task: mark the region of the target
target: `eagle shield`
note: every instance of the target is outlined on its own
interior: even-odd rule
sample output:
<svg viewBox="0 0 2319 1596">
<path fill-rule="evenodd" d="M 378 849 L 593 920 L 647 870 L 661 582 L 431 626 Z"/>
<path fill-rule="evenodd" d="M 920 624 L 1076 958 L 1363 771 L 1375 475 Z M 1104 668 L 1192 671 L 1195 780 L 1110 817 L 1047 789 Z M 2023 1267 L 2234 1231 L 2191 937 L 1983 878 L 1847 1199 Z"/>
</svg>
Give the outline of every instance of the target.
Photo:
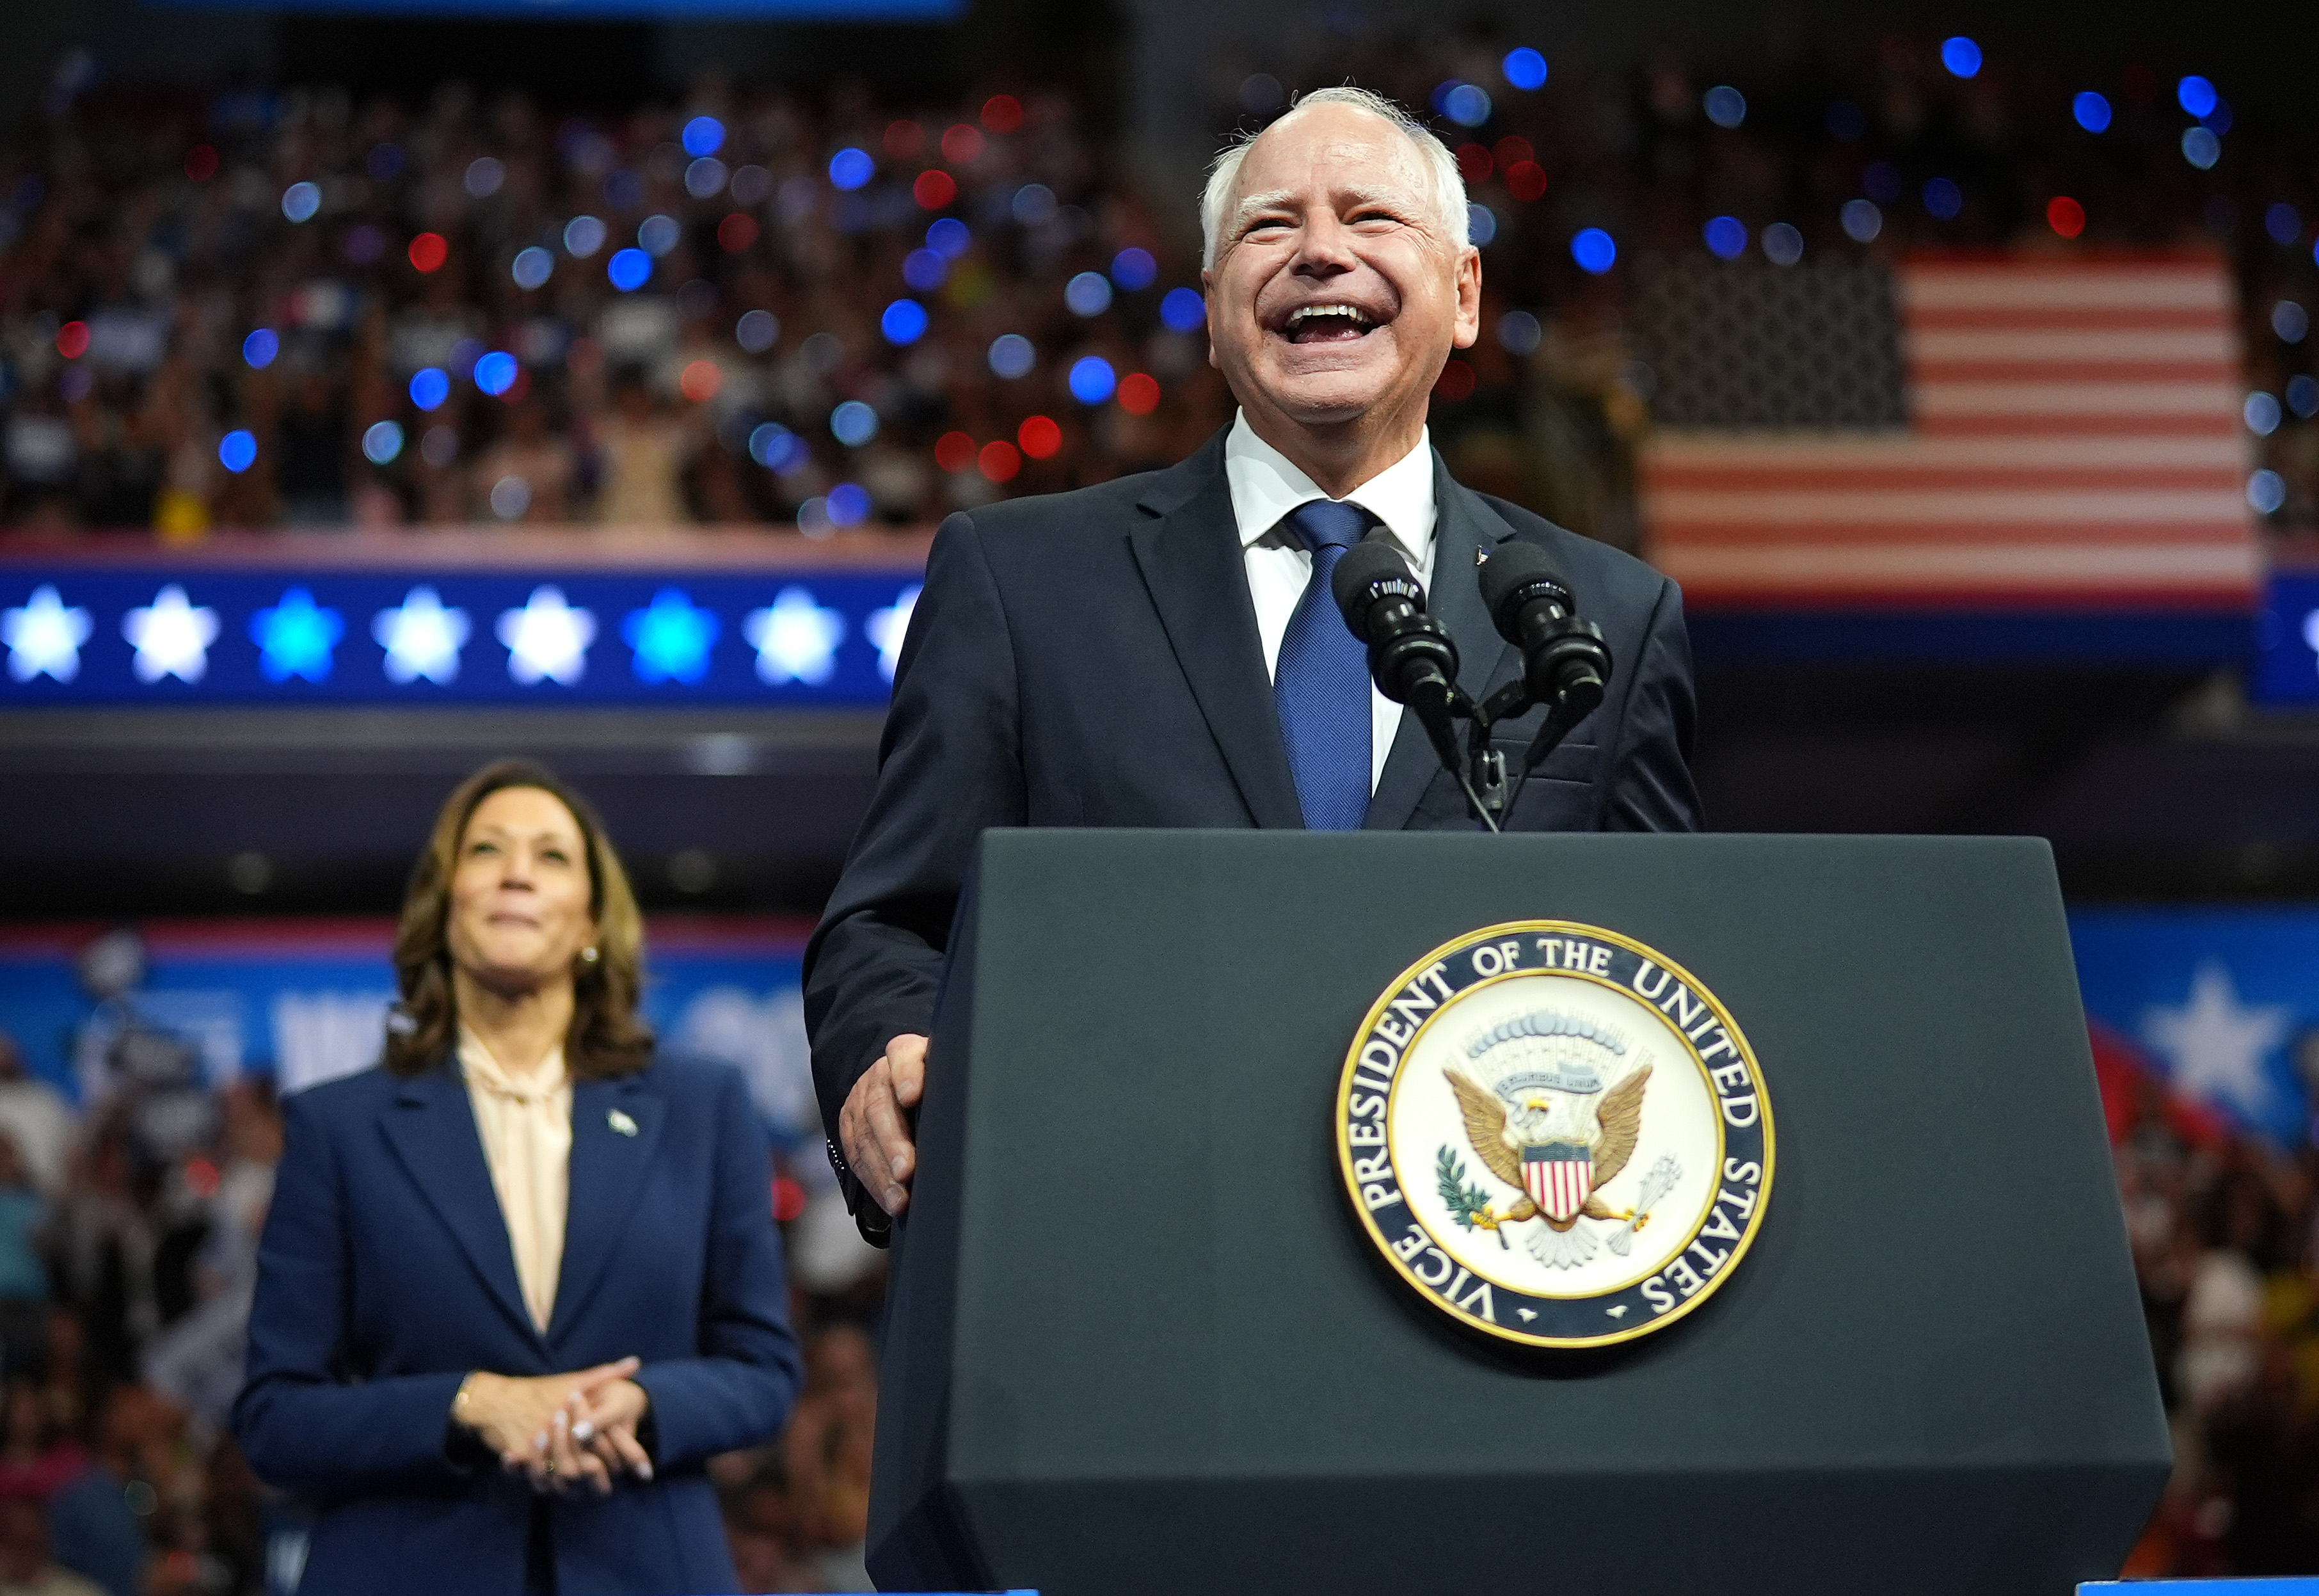
<svg viewBox="0 0 2319 1596">
<path fill-rule="evenodd" d="M 1583 1211 L 1593 1190 L 1594 1166 L 1592 1148 L 1583 1142 L 1556 1141 L 1521 1148 L 1521 1169 L 1524 1188 L 1533 1202 L 1557 1223 L 1566 1224 Z"/>
</svg>

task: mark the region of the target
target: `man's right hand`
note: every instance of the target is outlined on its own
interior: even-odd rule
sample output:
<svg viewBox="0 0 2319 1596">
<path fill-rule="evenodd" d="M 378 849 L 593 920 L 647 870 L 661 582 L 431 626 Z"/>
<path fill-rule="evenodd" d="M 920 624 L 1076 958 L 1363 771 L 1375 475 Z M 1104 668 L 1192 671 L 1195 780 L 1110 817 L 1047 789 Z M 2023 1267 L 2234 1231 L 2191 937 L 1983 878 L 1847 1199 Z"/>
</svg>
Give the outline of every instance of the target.
<svg viewBox="0 0 2319 1596">
<path fill-rule="evenodd" d="M 839 1136 L 846 1161 L 869 1195 L 890 1216 L 898 1216 L 908 1204 L 907 1186 L 915 1171 L 915 1148 L 907 1112 L 916 1107 L 923 1096 L 928 1038 L 906 1032 L 890 1040 L 883 1055 L 855 1083 L 840 1112 Z"/>
</svg>

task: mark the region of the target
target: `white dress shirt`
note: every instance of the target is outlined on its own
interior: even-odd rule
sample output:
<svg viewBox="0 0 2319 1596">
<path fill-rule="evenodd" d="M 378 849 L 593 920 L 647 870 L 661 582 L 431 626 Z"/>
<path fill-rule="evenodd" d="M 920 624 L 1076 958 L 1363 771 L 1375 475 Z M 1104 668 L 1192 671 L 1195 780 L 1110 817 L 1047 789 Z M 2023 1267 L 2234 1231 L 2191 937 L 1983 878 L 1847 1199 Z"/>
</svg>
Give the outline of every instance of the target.
<svg viewBox="0 0 2319 1596">
<path fill-rule="evenodd" d="M 1311 578 L 1313 560 L 1293 529 L 1283 526 L 1286 516 L 1306 502 L 1329 497 L 1307 474 L 1253 431 L 1242 412 L 1224 442 L 1226 474 L 1268 678 L 1274 673 L 1284 634 Z M 1437 519 L 1430 432 L 1423 432 L 1410 453 L 1344 496 L 1376 516 L 1421 584 L 1430 585 Z M 1371 789 L 1374 793 L 1400 724 L 1403 708 L 1380 693 L 1372 682 Z"/>
</svg>

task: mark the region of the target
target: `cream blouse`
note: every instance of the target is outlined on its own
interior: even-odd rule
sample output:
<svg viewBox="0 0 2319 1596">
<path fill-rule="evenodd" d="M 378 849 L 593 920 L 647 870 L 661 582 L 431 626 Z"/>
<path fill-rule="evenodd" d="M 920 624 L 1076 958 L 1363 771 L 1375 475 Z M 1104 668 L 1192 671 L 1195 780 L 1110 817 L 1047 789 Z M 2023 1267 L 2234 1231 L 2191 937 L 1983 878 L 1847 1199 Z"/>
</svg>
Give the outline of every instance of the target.
<svg viewBox="0 0 2319 1596">
<path fill-rule="evenodd" d="M 548 1327 L 557 1291 L 568 1212 L 573 1087 L 560 1046 L 527 1078 L 510 1077 L 474 1033 L 462 1026 L 456 1050 L 485 1157 L 510 1243 L 519 1286 L 529 1316 L 543 1333 Z"/>
</svg>

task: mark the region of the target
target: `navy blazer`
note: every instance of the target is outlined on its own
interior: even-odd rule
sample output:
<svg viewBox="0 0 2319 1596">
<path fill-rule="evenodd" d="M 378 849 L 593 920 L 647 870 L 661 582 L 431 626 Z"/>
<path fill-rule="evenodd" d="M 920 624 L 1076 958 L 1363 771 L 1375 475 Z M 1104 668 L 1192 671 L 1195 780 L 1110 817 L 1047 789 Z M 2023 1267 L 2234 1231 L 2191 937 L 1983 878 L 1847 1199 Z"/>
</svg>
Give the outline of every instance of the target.
<svg viewBox="0 0 2319 1596">
<path fill-rule="evenodd" d="M 493 1460 L 462 1467 L 445 1450 L 449 1404 L 468 1371 L 533 1376 L 637 1356 L 650 1400 L 656 1480 L 548 1499 L 559 1594 L 731 1591 L 736 1582 L 705 1458 L 771 1439 L 782 1426 L 799 1383 L 799 1356 L 789 1325 L 780 1241 L 771 1216 L 768 1146 L 739 1074 L 722 1065 L 662 1058 L 632 1076 L 574 1084 L 567 1230 L 555 1307 L 545 1335 L 531 1323 L 464 1081 L 451 1065 L 406 1078 L 374 1069 L 286 1099 L 286 1145 L 260 1248 L 246 1384 L 234 1407 L 233 1429 L 259 1477 L 320 1506 L 301 1587 L 313 1596 L 519 1596 L 534 1492 Z"/>
<path fill-rule="evenodd" d="M 1302 827 L 1303 818 L 1275 708 L 1223 463 L 1222 431 L 1182 464 L 1072 492 L 1015 500 L 951 516 L 938 532 L 898 670 L 873 800 L 804 960 L 805 1006 L 819 1103 L 833 1137 L 844 1099 L 894 1034 L 928 1032 L 951 919 L 976 840 L 988 826 Z M 1688 763 L 1694 722 L 1691 658 L 1677 587 L 1640 561 L 1454 482 L 1434 456 L 1437 527 L 1429 608 L 1457 641 L 1462 686 L 1477 700 L 1520 672 L 1520 652 L 1499 638 L 1482 601 L 1475 570 L 1490 549 L 1518 537 L 1548 549 L 1569 582 L 1584 615 L 1602 627 L 1615 663 L 1608 696 L 1525 784 L 1505 825 L 1511 830 L 1697 830 L 1701 813 Z M 1367 829 L 1479 829 L 1414 717 L 1405 711 L 1365 821 Z M 1543 709 L 1494 732 L 1516 770 Z M 851 1202 L 860 1192 L 832 1145 Z"/>
</svg>

